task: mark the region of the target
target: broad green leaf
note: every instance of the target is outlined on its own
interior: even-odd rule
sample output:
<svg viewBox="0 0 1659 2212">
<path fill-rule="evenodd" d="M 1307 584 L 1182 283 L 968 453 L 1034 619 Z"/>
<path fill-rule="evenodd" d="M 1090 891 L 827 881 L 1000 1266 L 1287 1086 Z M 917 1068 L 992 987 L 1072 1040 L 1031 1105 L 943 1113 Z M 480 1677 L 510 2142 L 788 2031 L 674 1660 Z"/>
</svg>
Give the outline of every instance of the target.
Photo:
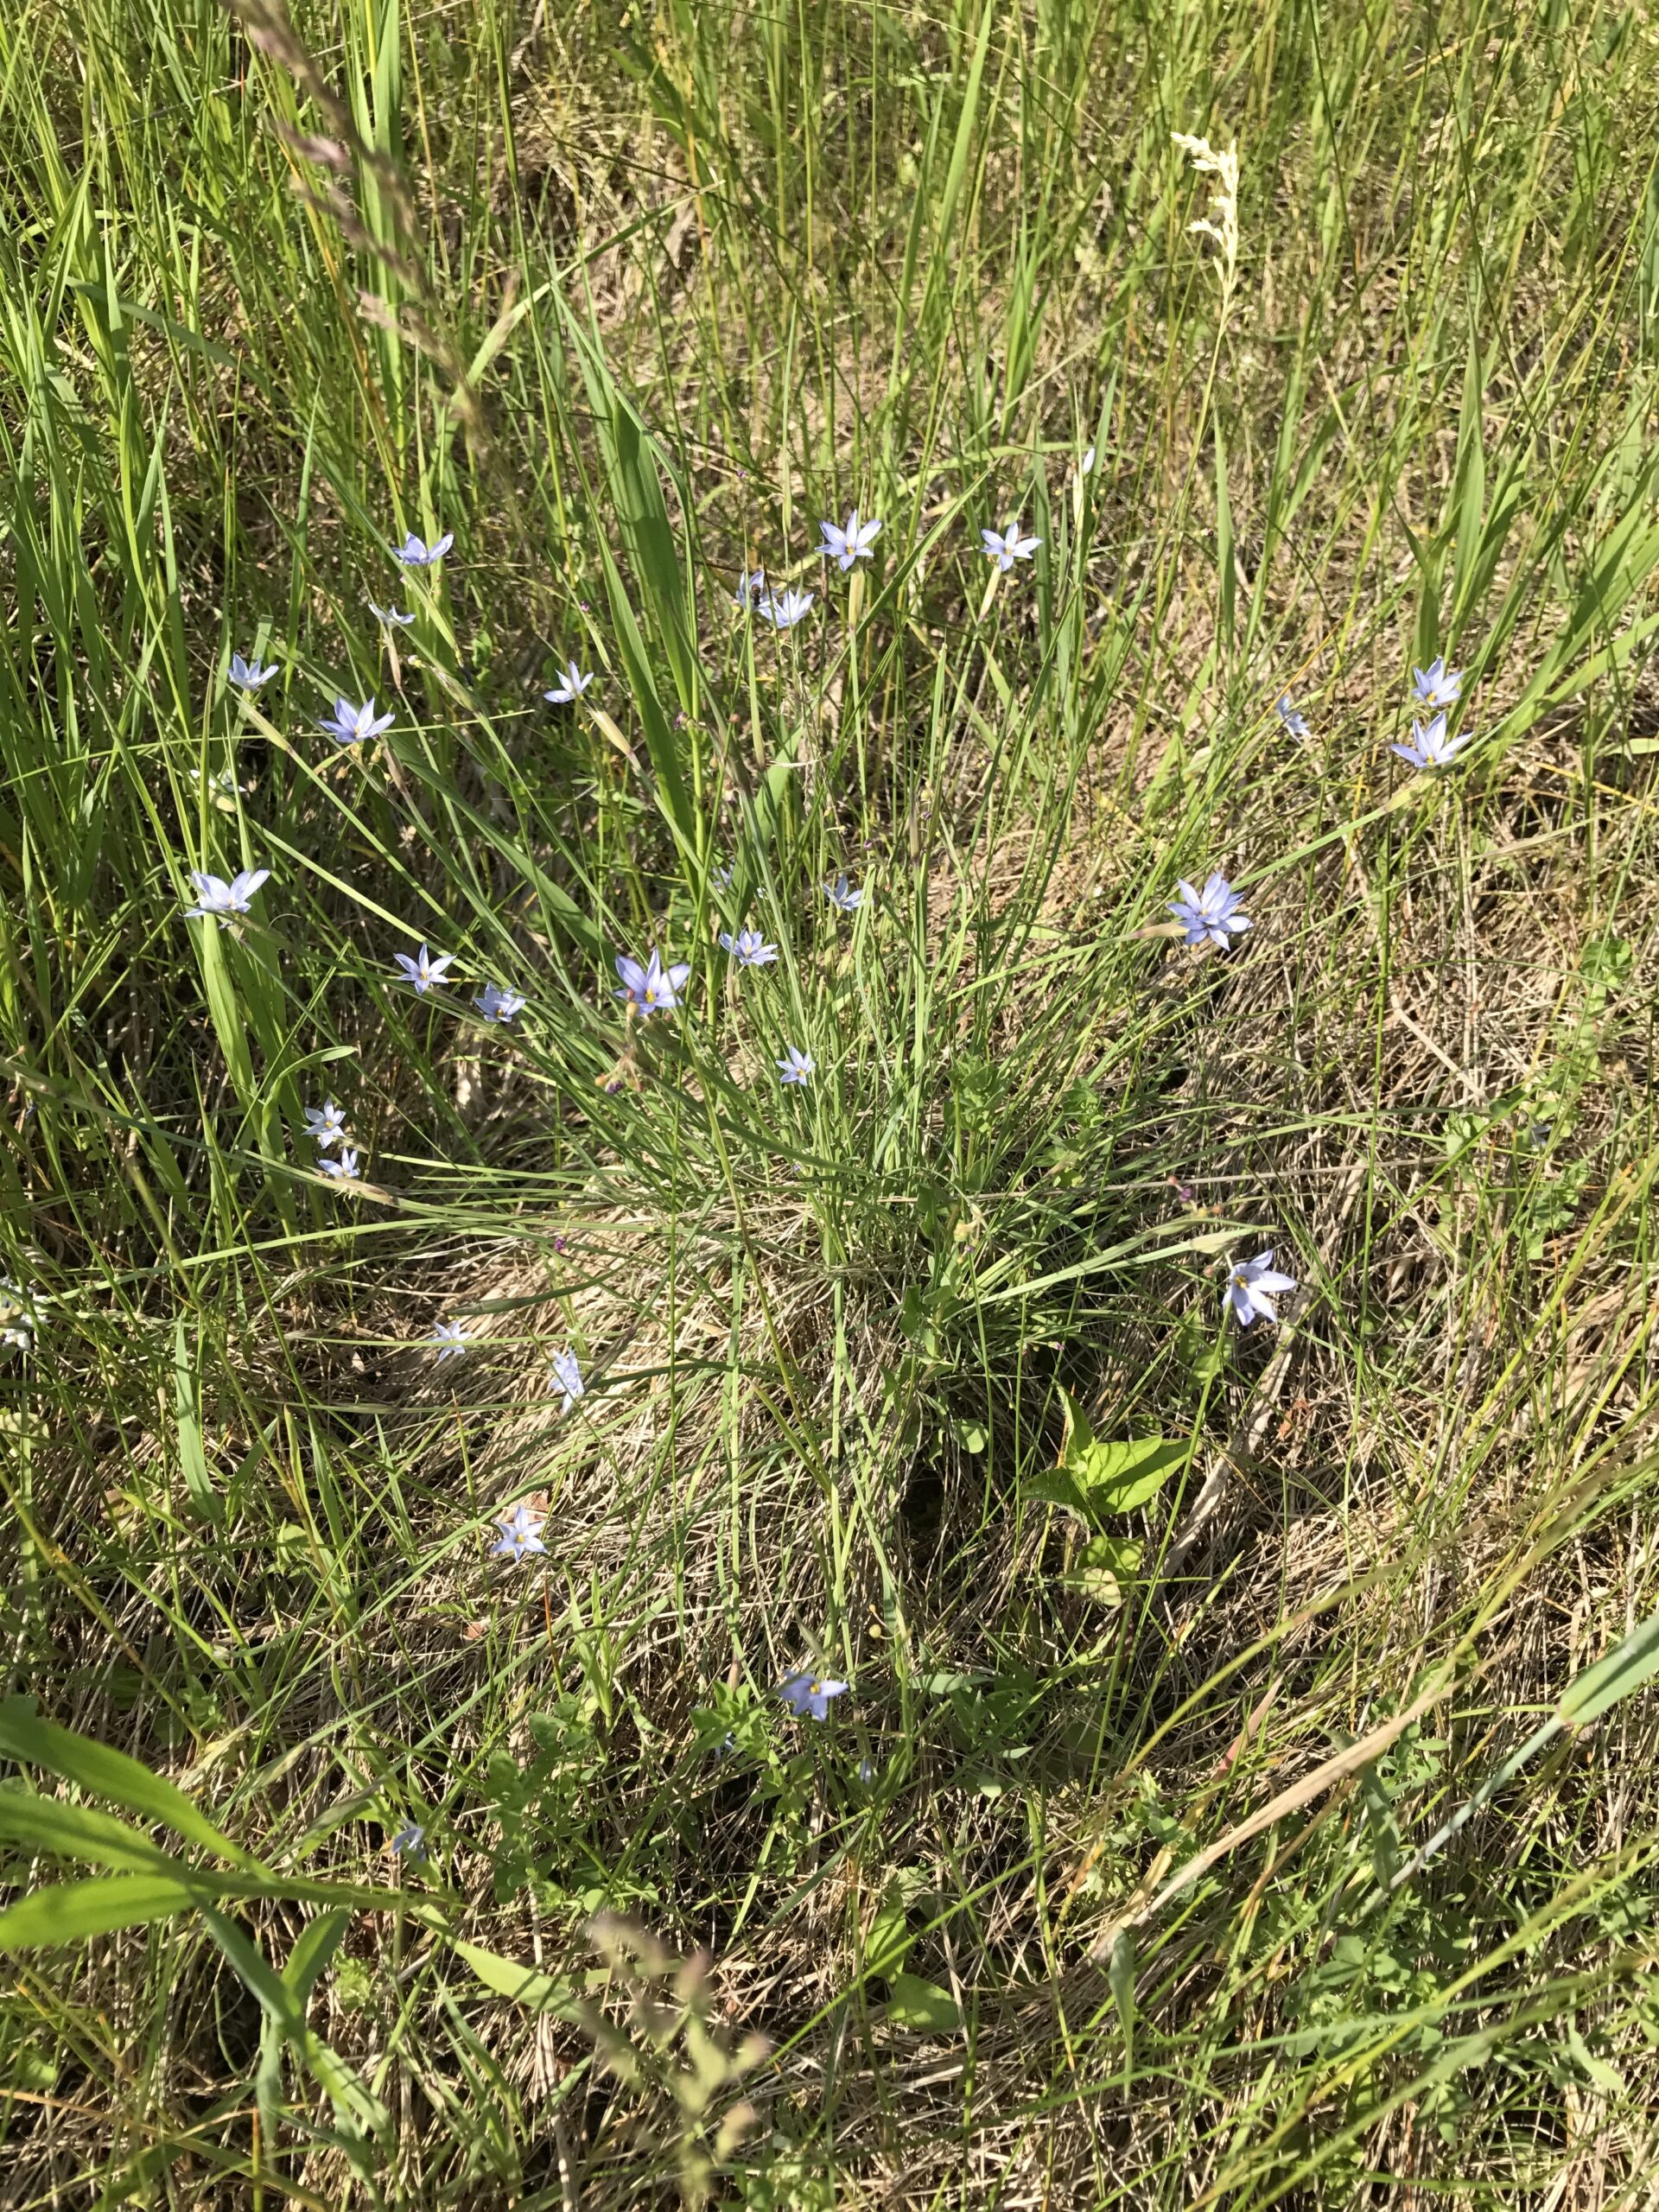
<svg viewBox="0 0 1659 2212">
<path fill-rule="evenodd" d="M 1594 1719 L 1659 1672 L 1659 1611 L 1644 1621 L 1611 1653 L 1580 1673 L 1564 1692 L 1558 1706 L 1558 1719 L 1566 1726 L 1580 1726 Z"/>
<path fill-rule="evenodd" d="M 1116 1442 L 1096 1441 L 1090 1446 L 1071 1471 L 1096 1512 L 1125 1513 L 1154 1497 L 1187 1458 L 1188 1447 L 1185 1443 L 1154 1437 Z"/>
<path fill-rule="evenodd" d="M 910 1944 L 907 1917 L 902 1897 L 890 1889 L 880 1904 L 864 1942 L 865 1967 L 871 1975 L 884 1979 L 893 1979 L 901 1968 Z"/>
<path fill-rule="evenodd" d="M 888 2019 L 897 2024 L 942 2034 L 952 2032 L 961 2025 L 961 2016 L 956 2001 L 950 1993 L 938 1985 L 908 1974 L 901 1973 L 893 1977 L 887 2012 Z"/>
<path fill-rule="evenodd" d="M 1141 1540 L 1096 1535 L 1084 1546 L 1069 1580 L 1071 1586 L 1099 1603 L 1113 1606 L 1122 1601 L 1122 1585 L 1138 1571 L 1145 1550 Z"/>
<path fill-rule="evenodd" d="M 146 1923 L 201 1906 L 207 1894 L 203 1887 L 179 1876 L 155 1873 L 119 1873 L 48 1885 L 35 1890 L 0 1913 L 0 1949 L 14 1950 L 68 1944 L 126 1927 Z"/>
<path fill-rule="evenodd" d="M 0 1701 L 0 1757 L 43 1768 L 94 1796 L 105 1797 L 221 1857 L 246 1867 L 257 1864 L 209 1821 L 183 1792 L 129 1755 L 39 1717 L 29 1698 L 16 1697 Z"/>
<path fill-rule="evenodd" d="M 488 1989 L 537 2012 L 548 2012 L 570 2020 L 581 2017 L 580 2005 L 568 1982 L 534 1967 L 524 1966 L 465 1942 L 454 1944 L 455 1953 Z"/>
<path fill-rule="evenodd" d="M 0 1789 L 0 1839 L 16 1844 L 32 1854 L 43 1853 L 116 1871 L 156 1872 L 186 1872 L 143 1834 L 109 1814 L 10 1786 Z"/>
</svg>

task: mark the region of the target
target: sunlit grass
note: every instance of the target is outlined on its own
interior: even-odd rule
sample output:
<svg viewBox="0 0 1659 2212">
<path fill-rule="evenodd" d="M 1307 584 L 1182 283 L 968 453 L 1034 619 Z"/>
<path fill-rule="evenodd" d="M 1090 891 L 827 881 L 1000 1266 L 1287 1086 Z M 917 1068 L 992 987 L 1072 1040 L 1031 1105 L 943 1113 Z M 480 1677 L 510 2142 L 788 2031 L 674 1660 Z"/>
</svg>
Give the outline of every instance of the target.
<svg viewBox="0 0 1659 2212">
<path fill-rule="evenodd" d="M 1106 11 L 1033 10 L 315 14 L 0 10 L 5 621 L 0 628 L 0 1041 L 10 1091 L 0 1361 L 10 1548 L 3 2083 L 9 2202 L 361 2204 L 1354 2202 L 1368 2191 L 1640 2202 L 1652 2164 L 1652 1456 L 1653 405 L 1652 38 L 1613 10 Z M 1410 667 L 1460 667 L 1454 765 L 1412 774 Z M 1167 902 L 1219 873 L 1254 925 L 1225 954 L 1175 942 Z M 1226 1266 L 1272 1247 L 1300 1290 L 1246 1332 L 1224 1312 Z M 613 964 L 656 953 L 691 970 L 674 1014 L 632 1019 Z M 190 920 L 192 875 L 264 869 L 245 914 Z M 338 1099 L 360 1177 L 331 1183 L 305 1112 Z M 753 568 L 813 605 L 783 631 L 732 598 Z M 817 550 L 853 508 L 883 527 L 849 574 Z M 778 1695 L 795 1675 L 849 1684 L 816 1721 Z M 319 723 L 372 698 L 388 729 L 341 746 Z M 547 1551 L 499 1559 L 499 1516 L 522 1505 Z M 1033 556 L 1001 571 L 980 536 L 1019 524 Z M 779 958 L 741 969 L 718 938 L 747 928 Z M 441 564 L 400 566 L 391 548 L 454 532 Z M 416 994 L 398 956 L 451 963 Z"/>
</svg>

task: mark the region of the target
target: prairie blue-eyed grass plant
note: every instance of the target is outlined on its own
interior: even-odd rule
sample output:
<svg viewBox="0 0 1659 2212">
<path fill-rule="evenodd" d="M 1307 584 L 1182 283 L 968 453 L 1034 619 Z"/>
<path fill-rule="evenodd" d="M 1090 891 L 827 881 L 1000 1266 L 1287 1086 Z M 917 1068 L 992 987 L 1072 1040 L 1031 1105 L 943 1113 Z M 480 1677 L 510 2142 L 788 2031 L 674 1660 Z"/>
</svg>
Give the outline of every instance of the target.
<svg viewBox="0 0 1659 2212">
<path fill-rule="evenodd" d="M 1414 721 L 1412 738 L 1409 742 L 1392 744 L 1390 750 L 1411 764 L 1421 769 L 1438 768 L 1450 765 L 1468 741 L 1468 733 L 1448 736 L 1445 713 L 1435 713 L 1427 722 Z"/>
<path fill-rule="evenodd" d="M 1656 926 L 1654 41 L 1638 11 L 1465 0 L 1425 9 L 583 10 L 25 9 L 0 0 L 5 621 L 0 624 L 1 1273 L 4 2193 L 35 2204 L 1179 2206 L 1641 2202 L 1653 2171 L 1655 1172 L 1649 980 Z M 1402 713 L 1452 714 L 1467 692 L 1482 725 L 1451 775 L 1379 776 Z M 549 710 L 556 649 L 598 672 L 571 712 Z M 467 549 L 387 566 L 407 517 Z M 309 709 L 343 690 L 347 747 L 317 743 Z M 283 682 L 239 683 L 232 647 L 278 662 Z M 866 524 L 814 527 L 855 486 Z"/>
<path fill-rule="evenodd" d="M 407 568 L 429 568 L 439 564 L 453 545 L 454 534 L 447 531 L 429 544 L 411 531 L 407 534 L 403 543 L 391 549 L 394 559 Z"/>
<path fill-rule="evenodd" d="M 396 718 L 392 710 L 376 715 L 376 700 L 372 696 L 356 706 L 343 697 L 337 697 L 332 715 L 319 721 L 319 727 L 342 747 L 355 747 L 382 735 L 392 727 Z M 396 619 L 390 613 L 382 620 Z"/>
<path fill-rule="evenodd" d="M 858 560 L 873 560 L 874 541 L 883 527 L 881 519 L 872 518 L 861 521 L 856 508 L 850 512 L 844 528 L 826 519 L 819 522 L 822 542 L 818 550 L 826 559 L 833 559 L 842 573 L 852 569 Z M 745 582 L 740 582 L 740 594 L 745 588 Z"/>
<path fill-rule="evenodd" d="M 568 662 L 564 664 L 559 683 L 543 692 L 544 698 L 553 703 L 570 703 L 580 698 L 594 681 L 592 672 L 581 672 L 574 662 Z"/>
</svg>

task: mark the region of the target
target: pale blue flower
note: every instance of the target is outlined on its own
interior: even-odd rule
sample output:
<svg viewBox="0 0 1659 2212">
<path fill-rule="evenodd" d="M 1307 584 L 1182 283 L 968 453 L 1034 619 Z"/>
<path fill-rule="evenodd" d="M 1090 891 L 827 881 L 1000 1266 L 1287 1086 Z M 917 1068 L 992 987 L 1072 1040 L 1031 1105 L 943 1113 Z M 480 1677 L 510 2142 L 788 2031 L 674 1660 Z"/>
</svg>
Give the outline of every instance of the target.
<svg viewBox="0 0 1659 2212">
<path fill-rule="evenodd" d="M 775 1061 L 784 1084 L 805 1086 L 815 1069 L 814 1058 L 800 1048 L 792 1046 L 786 1047 L 786 1057 Z"/>
<path fill-rule="evenodd" d="M 342 696 L 337 696 L 332 717 L 321 719 L 318 726 L 342 746 L 352 746 L 374 739 L 391 727 L 395 716 L 391 710 L 377 718 L 375 712 L 376 700 L 372 696 L 360 705 L 353 705 Z"/>
<path fill-rule="evenodd" d="M 1445 709 L 1457 703 L 1460 696 L 1462 671 L 1447 670 L 1444 656 L 1435 658 L 1427 670 L 1412 669 L 1412 689 L 1417 702 L 1432 709 Z"/>
<path fill-rule="evenodd" d="M 995 561 L 1003 573 L 1010 570 L 1016 561 L 1031 559 L 1042 541 L 1037 537 L 1020 537 L 1017 518 L 1004 536 L 993 530 L 982 528 L 982 550 Z"/>
<path fill-rule="evenodd" d="M 486 982 L 482 992 L 473 999 L 473 1005 L 488 1020 L 505 1025 L 509 1024 L 528 1001 L 524 995 L 491 982 Z"/>
<path fill-rule="evenodd" d="M 371 600 L 367 602 L 370 611 L 382 625 L 388 626 L 406 627 L 412 626 L 416 619 L 415 613 L 401 611 L 394 605 L 384 607 Z"/>
<path fill-rule="evenodd" d="M 861 523 L 855 507 L 850 514 L 844 530 L 824 519 L 819 523 L 823 541 L 818 550 L 823 556 L 835 559 L 844 574 L 860 559 L 873 559 L 873 543 L 883 526 L 880 519 L 871 518 Z"/>
<path fill-rule="evenodd" d="M 1296 739 L 1307 739 L 1311 734 L 1311 728 L 1305 716 L 1294 704 L 1287 693 L 1276 702 L 1275 710 L 1287 734 Z"/>
<path fill-rule="evenodd" d="M 1420 769 L 1440 768 L 1450 765 L 1459 751 L 1469 741 L 1467 733 L 1448 739 L 1444 712 L 1436 714 L 1427 724 L 1413 721 L 1413 744 L 1395 744 L 1390 748 L 1395 753 Z"/>
<path fill-rule="evenodd" d="M 187 918 L 210 915 L 219 918 L 222 924 L 228 917 L 249 913 L 251 897 L 270 877 L 270 869 L 242 870 L 228 881 L 216 875 L 193 869 L 190 873 L 199 904 L 185 910 Z"/>
<path fill-rule="evenodd" d="M 495 1523 L 502 1538 L 492 1549 L 490 1555 L 504 1557 L 516 1564 L 531 1554 L 545 1554 L 546 1548 L 542 1533 L 545 1520 L 521 1502 L 505 1514 L 497 1516 Z"/>
<path fill-rule="evenodd" d="M 446 971 L 453 963 L 454 956 L 431 956 L 423 942 L 416 957 L 399 952 L 394 956 L 396 964 L 402 972 L 402 980 L 408 981 L 417 994 L 423 996 L 434 984 L 446 981 Z"/>
<path fill-rule="evenodd" d="M 1195 947 L 1208 942 L 1224 950 L 1230 947 L 1230 937 L 1253 927 L 1252 920 L 1243 913 L 1240 899 L 1224 878 L 1213 873 L 1200 893 L 1183 879 L 1177 883 L 1180 896 L 1167 905 L 1183 927 L 1186 945 Z"/>
<path fill-rule="evenodd" d="M 824 886 L 825 895 L 830 903 L 841 912 L 852 913 L 859 908 L 864 895 L 862 888 L 851 887 L 846 874 L 841 873 L 833 884 Z"/>
<path fill-rule="evenodd" d="M 436 1350 L 436 1363 L 442 1363 L 449 1359 L 463 1356 L 468 1341 L 467 1334 L 460 1320 L 449 1320 L 437 1323 L 430 1334 L 424 1341 Z"/>
<path fill-rule="evenodd" d="M 359 1155 L 356 1149 L 343 1146 L 338 1159 L 323 1158 L 319 1160 L 319 1171 L 324 1175 L 339 1182 L 348 1183 L 360 1180 Z"/>
<path fill-rule="evenodd" d="M 245 661 L 240 653 L 232 652 L 228 671 L 229 681 L 234 685 L 247 691 L 257 691 L 279 674 L 278 665 L 262 665 L 257 656 L 251 663 Z"/>
<path fill-rule="evenodd" d="M 778 955 L 777 947 L 766 944 L 759 931 L 746 929 L 734 936 L 729 932 L 721 932 L 718 940 L 722 948 L 734 958 L 740 967 L 750 967 L 768 964 L 776 961 Z"/>
<path fill-rule="evenodd" d="M 408 534 L 403 545 L 391 549 L 395 558 L 407 567 L 429 567 L 439 563 L 454 543 L 453 532 L 443 534 L 429 546 L 412 532 Z"/>
<path fill-rule="evenodd" d="M 875 1762 L 867 1754 L 859 1762 L 856 1771 L 859 1782 L 867 1788 L 872 1786 L 875 1781 L 877 1773 Z M 1090 458 L 1092 459 L 1093 448 L 1090 449 Z"/>
<path fill-rule="evenodd" d="M 716 863 L 710 868 L 710 880 L 717 890 L 727 891 L 732 887 L 734 875 L 734 868 L 731 864 Z"/>
<path fill-rule="evenodd" d="M 575 1349 L 567 1348 L 552 1357 L 552 1376 L 549 1383 L 551 1390 L 563 1393 L 562 1413 L 569 1414 L 577 1400 L 586 1395 L 586 1387 Z"/>
<path fill-rule="evenodd" d="M 613 965 L 623 986 L 613 996 L 626 1002 L 631 1011 L 646 1020 L 653 1012 L 670 1013 L 679 1004 L 677 995 L 690 976 L 690 963 L 676 963 L 664 969 L 658 952 L 653 950 L 646 967 L 626 956 L 618 956 Z"/>
<path fill-rule="evenodd" d="M 411 1820 L 404 1822 L 391 1840 L 391 1848 L 400 1858 L 424 1863 L 428 1857 L 423 1827 Z"/>
<path fill-rule="evenodd" d="M 850 1686 L 846 1681 L 817 1676 L 803 1670 L 788 1675 L 780 1686 L 778 1693 L 796 1716 L 822 1721 L 828 1717 L 830 1704 L 833 1700 L 847 1693 Z"/>
<path fill-rule="evenodd" d="M 803 592 L 791 588 L 780 595 L 771 592 L 757 601 L 757 611 L 778 630 L 782 631 L 793 627 L 802 620 L 812 605 L 815 595 L 812 592 Z"/>
<path fill-rule="evenodd" d="M 0 1344 L 15 1348 L 27 1354 L 33 1350 L 35 1337 L 38 1329 L 37 1294 L 14 1282 L 10 1277 L 0 1276 Z"/>
<path fill-rule="evenodd" d="M 1248 1327 L 1259 1317 L 1276 1323 L 1278 1316 L 1274 1299 L 1297 1288 L 1297 1280 L 1274 1270 L 1274 1250 L 1270 1248 L 1253 1260 L 1231 1268 L 1224 1295 L 1224 1305 L 1230 1306 L 1241 1326 Z"/>
<path fill-rule="evenodd" d="M 344 1109 L 329 1096 L 320 1109 L 308 1106 L 304 1109 L 307 1135 L 315 1140 L 321 1148 L 326 1149 L 345 1135 L 346 1116 Z"/>
<path fill-rule="evenodd" d="M 573 703 L 588 687 L 594 679 L 592 672 L 581 672 L 574 661 L 568 661 L 563 666 L 562 680 L 558 685 L 545 691 L 543 696 L 551 703 Z"/>
<path fill-rule="evenodd" d="M 765 571 L 761 567 L 752 572 L 741 570 L 736 589 L 733 595 L 732 604 L 741 613 L 749 613 L 763 595 L 765 589 Z"/>
</svg>

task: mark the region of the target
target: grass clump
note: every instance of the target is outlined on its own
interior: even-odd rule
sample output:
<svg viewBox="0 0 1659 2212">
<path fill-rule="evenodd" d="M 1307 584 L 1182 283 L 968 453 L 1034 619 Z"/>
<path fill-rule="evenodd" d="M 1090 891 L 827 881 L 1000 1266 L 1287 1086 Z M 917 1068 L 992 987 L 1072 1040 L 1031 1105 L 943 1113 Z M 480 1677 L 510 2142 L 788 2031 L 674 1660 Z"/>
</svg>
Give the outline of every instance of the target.
<svg viewBox="0 0 1659 2212">
<path fill-rule="evenodd" d="M 0 2110 L 9 2202 L 367 2205 L 1345 2203 L 1415 2194 L 1637 2203 L 1650 2186 L 1654 2011 L 1652 1056 L 1655 219 L 1649 29 L 1613 8 L 1009 10 L 637 12 L 100 6 L 84 22 L 0 3 L 5 621 L 0 627 L 0 1043 L 9 1092 L 0 1388 L 7 1527 Z M 1217 877 L 1251 925 L 1190 950 L 1170 905 Z M 1226 1310 L 1232 1271 L 1265 1251 L 1297 1287 L 1247 1328 Z M 1418 772 L 1395 753 L 1443 703 L 1452 758 Z M 219 918 L 190 891 L 270 871 Z M 879 519 L 843 570 L 814 537 Z"/>
</svg>

